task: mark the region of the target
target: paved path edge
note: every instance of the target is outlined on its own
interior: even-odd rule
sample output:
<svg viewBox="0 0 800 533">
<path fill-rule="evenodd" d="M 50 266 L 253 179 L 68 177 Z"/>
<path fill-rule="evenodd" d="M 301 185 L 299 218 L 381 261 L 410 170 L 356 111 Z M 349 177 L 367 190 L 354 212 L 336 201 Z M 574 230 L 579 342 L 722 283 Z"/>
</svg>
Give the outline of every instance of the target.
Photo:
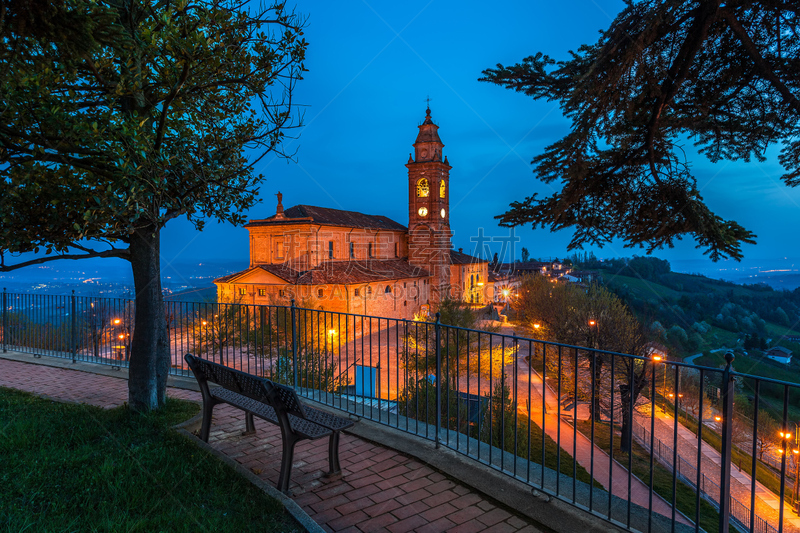
<svg viewBox="0 0 800 533">
<path fill-rule="evenodd" d="M 231 468 L 239 475 L 264 492 L 269 496 L 279 501 L 296 522 L 309 533 L 325 533 L 324 529 L 314 521 L 310 517 L 294 500 L 279 491 L 268 482 L 261 479 L 242 465 L 197 437 L 192 432 L 200 427 L 202 420 L 202 413 L 189 420 L 173 427 L 179 434 L 201 449 L 214 456 Z"/>
<path fill-rule="evenodd" d="M 367 441 L 396 450 L 421 462 L 477 492 L 487 499 L 522 514 L 533 522 L 534 527 L 552 531 L 579 531 L 583 533 L 604 533 L 609 531 L 622 533 L 626 531 L 612 523 L 524 484 L 481 463 L 464 457 L 455 451 L 443 446 L 437 449 L 432 441 L 385 426 L 362 417 L 358 423 L 346 431 Z M 327 405 L 304 397 L 303 399 L 318 408 L 332 412 L 343 413 Z M 486 491 L 491 486 L 491 492 Z"/>
<path fill-rule="evenodd" d="M 347 432 L 378 445 L 393 449 L 418 460 L 447 476 L 469 487 L 486 498 L 518 512 L 534 522 L 534 526 L 553 531 L 579 531 L 583 533 L 627 532 L 623 528 L 548 494 L 539 491 L 474 460 L 468 460 L 456 452 L 445 447 L 436 448 L 432 441 L 388 427 L 364 418 L 356 417 L 360 422 Z M 178 432 L 201 448 L 210 452 L 265 492 L 282 503 L 299 524 L 311 533 L 318 533 L 324 531 L 299 505 L 233 459 L 216 450 L 191 433 L 195 428 L 190 425 L 198 416 L 201 424 L 202 414 L 174 427 Z M 100 364 L 46 356 L 36 357 L 32 354 L 11 351 L 0 354 L 0 358 L 26 363 L 74 370 L 126 380 L 128 376 L 128 368 L 116 369 Z M 190 377 L 169 375 L 168 387 L 199 391 L 196 380 Z M 304 396 L 303 401 L 311 403 L 318 408 L 341 415 L 344 411 Z M 492 493 L 487 492 L 486 487 L 491 487 Z M 51 398 L 62 403 L 63 399 Z"/>
</svg>

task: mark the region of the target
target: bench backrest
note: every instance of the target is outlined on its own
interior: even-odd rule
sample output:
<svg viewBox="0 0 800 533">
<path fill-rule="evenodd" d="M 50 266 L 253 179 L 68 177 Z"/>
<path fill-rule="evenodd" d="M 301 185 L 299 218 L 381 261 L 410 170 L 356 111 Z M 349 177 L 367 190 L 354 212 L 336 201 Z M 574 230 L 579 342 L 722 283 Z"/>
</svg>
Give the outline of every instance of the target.
<svg viewBox="0 0 800 533">
<path fill-rule="evenodd" d="M 262 402 L 271 406 L 278 412 L 282 412 L 302 418 L 306 418 L 306 414 L 302 404 L 292 388 L 261 378 L 209 361 L 197 357 L 187 353 L 184 358 L 198 380 L 204 396 L 208 393 L 206 382 L 212 382 L 232 391 Z"/>
<path fill-rule="evenodd" d="M 293 389 L 287 386 L 279 384 L 273 382 L 271 392 L 273 403 L 273 407 L 280 405 L 282 410 L 289 414 L 302 418 L 306 418 L 306 414 L 302 404 Z"/>
<path fill-rule="evenodd" d="M 187 354 L 184 358 L 198 380 L 202 392 L 204 396 L 208 394 L 207 387 L 207 382 L 212 382 L 232 391 L 262 402 L 272 405 L 270 390 L 273 386 L 270 381 L 209 361 Z"/>
</svg>

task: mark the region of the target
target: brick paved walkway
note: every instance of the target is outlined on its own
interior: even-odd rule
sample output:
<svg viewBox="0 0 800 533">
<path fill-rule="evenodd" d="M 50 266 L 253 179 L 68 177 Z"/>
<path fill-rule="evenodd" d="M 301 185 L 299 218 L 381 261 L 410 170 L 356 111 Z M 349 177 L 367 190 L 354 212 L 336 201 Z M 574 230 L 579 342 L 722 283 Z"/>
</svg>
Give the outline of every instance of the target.
<svg viewBox="0 0 800 533">
<path fill-rule="evenodd" d="M 524 519 L 501 508 L 474 491 L 449 479 L 413 458 L 345 433 L 340 442 L 340 456 L 343 473 L 342 479 L 329 481 L 322 478 L 327 465 L 327 440 L 299 443 L 296 449 L 291 489 L 298 504 L 327 531 L 358 532 L 479 532 L 519 532 L 531 533 L 539 531 Z M 123 404 L 127 397 L 127 380 L 72 370 L 0 359 L 0 385 L 30 392 L 53 399 L 83 403 L 112 408 Z M 243 413 L 229 406 L 218 406 L 216 410 L 209 443 L 274 485 L 277 481 L 281 455 L 281 436 L 277 426 L 256 420 L 257 436 L 241 436 L 244 426 Z M 170 388 L 167 393 L 173 397 L 200 401 L 200 394 L 193 391 Z"/>
</svg>

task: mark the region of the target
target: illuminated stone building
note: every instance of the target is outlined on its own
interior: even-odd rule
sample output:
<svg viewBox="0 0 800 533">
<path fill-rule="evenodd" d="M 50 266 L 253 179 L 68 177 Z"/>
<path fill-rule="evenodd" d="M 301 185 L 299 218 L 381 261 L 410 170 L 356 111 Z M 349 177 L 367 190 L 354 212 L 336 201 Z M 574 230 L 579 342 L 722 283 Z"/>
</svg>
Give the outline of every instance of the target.
<svg viewBox="0 0 800 533">
<path fill-rule="evenodd" d="M 451 248 L 449 163 L 442 151 L 444 147 L 428 108 L 407 163 L 408 183 L 409 223 L 406 227 L 384 216 L 305 205 L 298 205 L 284 210 L 279 192 L 276 214 L 266 219 L 249 221 L 245 226 L 250 234 L 250 268 L 215 280 L 219 301 L 255 304 L 288 304 L 292 298 L 300 305 L 312 306 L 326 310 L 406 319 L 431 310 L 446 296 L 479 305 L 491 302 L 493 297 L 487 262 Z"/>
</svg>

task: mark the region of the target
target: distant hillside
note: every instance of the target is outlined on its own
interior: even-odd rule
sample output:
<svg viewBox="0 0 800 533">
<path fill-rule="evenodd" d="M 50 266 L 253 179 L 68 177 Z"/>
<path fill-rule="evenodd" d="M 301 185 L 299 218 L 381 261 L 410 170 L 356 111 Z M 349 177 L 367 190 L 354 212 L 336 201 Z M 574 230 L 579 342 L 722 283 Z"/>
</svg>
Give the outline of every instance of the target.
<svg viewBox="0 0 800 533">
<path fill-rule="evenodd" d="M 800 287 L 800 274 L 796 273 L 779 273 L 764 273 L 740 278 L 737 282 L 746 284 L 759 283 L 766 284 L 777 290 L 794 290 Z"/>
<path fill-rule="evenodd" d="M 213 285 L 209 287 L 205 287 L 193 288 L 173 293 L 165 297 L 165 301 L 182 302 L 195 302 L 216 303 L 217 297 L 216 287 Z"/>
<path fill-rule="evenodd" d="M 667 344 L 676 355 L 684 356 L 725 346 L 759 353 L 768 347 L 780 344 L 794 351 L 800 359 L 800 344 L 787 342 L 783 335 L 800 335 L 800 290 L 776 290 L 765 284 L 742 285 L 698 275 L 672 272 L 667 261 L 648 257 L 636 257 L 628 259 L 598 260 L 573 261 L 579 269 L 598 271 L 604 284 L 622 298 L 637 316 L 661 342 Z"/>
</svg>

